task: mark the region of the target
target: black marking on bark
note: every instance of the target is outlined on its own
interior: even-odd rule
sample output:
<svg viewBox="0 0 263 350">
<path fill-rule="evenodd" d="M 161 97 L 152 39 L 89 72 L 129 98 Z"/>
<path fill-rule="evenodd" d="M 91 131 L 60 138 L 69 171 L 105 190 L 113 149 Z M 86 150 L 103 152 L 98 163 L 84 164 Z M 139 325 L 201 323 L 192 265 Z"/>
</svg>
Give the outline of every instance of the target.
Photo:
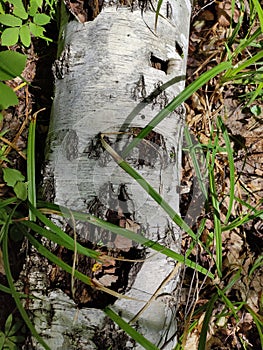
<svg viewBox="0 0 263 350">
<path fill-rule="evenodd" d="M 77 134 L 75 130 L 69 130 L 63 141 L 63 150 L 65 151 L 65 155 L 68 160 L 71 161 L 77 158 L 78 156 L 78 142 L 79 140 Z"/>
<path fill-rule="evenodd" d="M 52 68 L 53 74 L 57 79 L 63 79 L 68 72 L 69 72 L 69 68 L 70 50 L 70 46 L 68 45 L 66 45 L 60 56 L 57 60 L 56 59 Z"/>
<path fill-rule="evenodd" d="M 135 85 L 132 89 L 131 94 L 132 92 L 132 97 L 136 102 L 139 99 L 143 99 L 147 96 L 146 91 L 145 79 L 143 74 L 142 73 L 139 79 L 135 84 Z"/>
<path fill-rule="evenodd" d="M 99 165 L 101 166 L 105 166 L 112 158 L 108 152 L 106 152 L 101 142 L 101 134 L 98 134 L 89 142 L 87 146 L 83 152 L 83 155 L 87 154 L 87 157 L 91 159 L 97 160 Z M 104 140 L 112 147 L 112 143 L 108 136 L 104 136 Z"/>
<path fill-rule="evenodd" d="M 168 0 L 167 2 L 166 5 L 166 15 L 167 19 L 172 19 L 173 12 L 171 4 Z"/>
<path fill-rule="evenodd" d="M 146 166 L 152 168 L 160 167 L 162 170 L 166 167 L 168 163 L 168 159 L 166 147 L 164 139 L 162 135 L 152 130 L 137 146 L 134 150 L 128 157 L 130 162 L 134 167 L 138 169 L 142 168 Z M 137 136 L 142 129 L 137 127 L 138 128 L 134 127 L 129 130 L 132 134 L 133 138 Z"/>
<path fill-rule="evenodd" d="M 152 108 L 153 110 L 155 106 L 159 107 L 161 111 L 168 103 L 168 98 L 165 90 L 162 91 L 162 92 L 153 99 L 152 106 Z M 158 82 L 154 84 L 154 86 L 155 90 L 160 88 L 163 84 L 163 82 L 162 81 L 158 81 Z"/>
</svg>

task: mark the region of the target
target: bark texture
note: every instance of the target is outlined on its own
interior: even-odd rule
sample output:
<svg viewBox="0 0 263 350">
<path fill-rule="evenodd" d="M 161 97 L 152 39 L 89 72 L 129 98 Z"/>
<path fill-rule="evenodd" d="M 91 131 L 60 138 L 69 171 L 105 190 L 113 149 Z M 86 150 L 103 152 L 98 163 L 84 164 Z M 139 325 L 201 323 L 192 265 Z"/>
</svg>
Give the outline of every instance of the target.
<svg viewBox="0 0 263 350">
<path fill-rule="evenodd" d="M 184 88 L 184 78 L 188 45 L 189 20 L 191 7 L 188 0 L 163 2 L 156 33 L 154 29 L 155 13 L 149 8 L 145 11 L 134 1 L 128 2 L 126 6 L 105 6 L 100 14 L 91 22 L 79 23 L 75 20 L 68 23 L 63 29 L 64 48 L 54 67 L 55 78 L 55 93 L 48 145 L 44 187 L 47 198 L 71 209 L 89 212 L 118 225 L 142 234 L 175 250 L 180 251 L 180 231 L 165 213 L 137 183 L 119 167 L 101 145 L 100 134 L 105 133 L 105 139 L 119 154 L 143 127 L 173 98 Z M 51 266 L 32 250 L 24 273 L 29 277 L 30 292 L 40 297 L 29 305 L 37 329 L 53 350 L 64 349 L 122 349 L 142 349 L 105 317 L 104 312 L 85 302 L 83 294 L 81 296 L 84 307 L 78 310 L 78 300 L 72 300 L 62 289 L 51 287 L 50 280 Z M 179 213 L 179 195 L 177 191 L 180 179 L 181 144 L 184 110 L 180 107 L 156 127 L 147 138 L 129 153 L 126 159 L 163 197 L 175 210 Z M 126 284 L 116 289 L 143 302 L 122 299 L 114 302 L 111 307 L 129 322 L 136 315 L 174 268 L 175 262 L 149 249 L 144 252 L 145 262 L 133 267 L 124 279 Z M 153 343 L 166 349 L 171 349 L 175 343 L 176 322 L 174 317 L 175 303 L 175 293 L 178 277 L 175 277 L 166 284 L 134 324 L 137 330 Z M 142 251 L 141 247 L 136 247 L 133 243 L 87 224 L 76 222 L 76 232 L 80 241 L 103 245 L 113 252 Z M 178 76 L 177 83 L 163 91 L 160 87 L 168 81 Z M 99 281 L 111 287 L 110 283 L 103 278 Z M 33 349 L 43 348 L 33 341 Z M 72 223 L 63 221 L 62 225 L 70 227 Z"/>
</svg>

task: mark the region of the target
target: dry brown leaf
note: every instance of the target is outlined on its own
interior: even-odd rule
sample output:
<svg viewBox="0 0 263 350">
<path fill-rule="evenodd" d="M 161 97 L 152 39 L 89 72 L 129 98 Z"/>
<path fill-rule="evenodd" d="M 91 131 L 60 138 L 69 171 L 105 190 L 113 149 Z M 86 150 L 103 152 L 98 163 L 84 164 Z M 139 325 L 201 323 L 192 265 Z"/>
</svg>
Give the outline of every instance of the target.
<svg viewBox="0 0 263 350">
<path fill-rule="evenodd" d="M 99 281 L 103 286 L 108 287 L 109 287 L 118 280 L 118 276 L 112 275 L 111 275 L 105 274 L 107 275 L 103 275 L 100 279 L 99 277 Z"/>
<path fill-rule="evenodd" d="M 218 23 L 222 26 L 224 27 L 228 27 L 229 26 L 231 22 L 231 17 L 235 23 L 239 23 L 238 22 L 240 16 L 240 12 L 235 6 L 234 11 L 234 13 L 232 13 L 232 1 L 230 0 L 225 0 L 227 1 L 222 1 L 217 3 L 216 7 L 218 19 Z"/>
<path fill-rule="evenodd" d="M 114 244 L 117 249 L 124 251 L 126 251 L 126 252 L 130 250 L 132 246 L 132 241 L 129 239 L 125 237 L 118 235 L 117 236 L 114 241 Z"/>
</svg>

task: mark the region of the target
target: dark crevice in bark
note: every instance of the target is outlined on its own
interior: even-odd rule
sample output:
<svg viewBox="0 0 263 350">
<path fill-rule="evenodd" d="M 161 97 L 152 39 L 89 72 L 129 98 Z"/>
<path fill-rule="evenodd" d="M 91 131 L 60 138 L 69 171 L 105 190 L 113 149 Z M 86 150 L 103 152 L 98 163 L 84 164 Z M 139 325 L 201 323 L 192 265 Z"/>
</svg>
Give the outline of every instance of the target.
<svg viewBox="0 0 263 350">
<path fill-rule="evenodd" d="M 104 0 L 83 0 L 85 1 L 77 0 L 64 0 L 64 2 L 66 6 L 69 11 L 79 22 L 84 23 L 89 21 L 93 21 L 99 14 L 101 11 L 103 7 Z"/>
<path fill-rule="evenodd" d="M 102 258 L 101 262 L 83 255 L 78 255 L 76 269 L 90 278 L 93 285 L 88 285 L 79 280 L 75 279 L 73 291 L 71 285 L 71 275 L 54 264 L 49 275 L 51 289 L 59 288 L 72 298 L 79 307 L 89 307 L 102 309 L 111 304 L 117 299 L 114 296 L 96 289 L 96 284 L 102 284 L 106 287 L 116 292 L 121 293 L 125 291 L 132 278 L 130 275 L 134 269 L 131 268 L 136 264 L 129 261 L 115 260 L 116 257 L 123 259 L 134 260 L 142 259 L 144 256 L 144 252 L 134 247 L 129 248 L 128 251 L 117 249 L 112 250 L 111 248 L 100 244 L 97 245 L 87 240 L 83 245 L 89 249 L 93 249 L 99 252 Z M 59 246 L 54 253 L 62 260 L 72 267 L 74 256 L 73 252 Z M 66 231 L 69 235 L 73 236 L 73 229 L 68 226 Z M 91 225 L 85 225 L 87 230 L 92 228 Z"/>
<path fill-rule="evenodd" d="M 169 60 L 163 60 L 157 57 L 152 53 L 151 52 L 151 56 L 150 58 L 152 67 L 156 69 L 161 70 L 165 72 L 167 75 L 168 64 Z"/>
</svg>

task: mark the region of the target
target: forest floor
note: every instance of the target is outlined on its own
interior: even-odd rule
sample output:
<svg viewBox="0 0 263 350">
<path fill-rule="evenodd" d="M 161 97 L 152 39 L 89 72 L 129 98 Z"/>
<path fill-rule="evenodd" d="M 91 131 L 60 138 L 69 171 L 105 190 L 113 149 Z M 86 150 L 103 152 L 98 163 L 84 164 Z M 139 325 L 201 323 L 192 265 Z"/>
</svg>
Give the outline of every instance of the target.
<svg viewBox="0 0 263 350">
<path fill-rule="evenodd" d="M 227 129 L 234 155 L 235 175 L 235 195 L 242 200 L 235 205 L 232 211 L 232 219 L 241 216 L 246 210 L 244 203 L 262 209 L 263 187 L 263 148 L 262 99 L 254 104 L 262 113 L 256 117 L 246 105 L 244 97 L 250 92 L 251 86 L 239 84 L 228 84 L 221 88 L 217 77 L 197 91 L 185 104 L 187 112 L 186 120 L 190 130 L 196 139 L 204 145 L 208 145 L 216 129 L 216 120 L 221 117 Z M 241 274 L 239 280 L 225 294 L 234 305 L 245 302 L 256 312 L 262 313 L 263 270 L 258 269 L 256 274 L 250 274 L 251 267 L 262 257 L 263 241 L 262 216 L 236 228 L 222 233 L 223 276 L 217 286 L 207 281 L 199 280 L 190 270 L 186 271 L 183 283 L 184 299 L 178 313 L 182 318 L 182 332 L 188 333 L 189 319 L 199 320 L 198 325 L 191 334 L 184 338 L 184 350 L 197 349 L 201 326 L 204 321 L 205 313 L 201 306 L 207 304 L 218 287 L 223 291 L 234 278 L 237 273 Z M 236 3 L 234 17 L 231 11 L 231 1 L 218 2 L 202 1 L 197 1 L 192 14 L 187 71 L 187 84 L 191 82 L 204 72 L 221 62 L 227 41 L 230 35 L 230 17 L 237 23 L 241 14 Z M 206 345 L 207 349 L 261 349 L 262 345 L 251 315 L 247 309 L 241 307 L 237 317 L 227 311 L 226 300 L 222 301 L 217 300 L 213 309 Z M 215 176 L 217 184 L 217 192 L 223 203 L 220 213 L 220 221 L 224 222 L 228 203 L 226 196 L 230 190 L 230 178 L 229 167 L 226 154 L 219 153 L 215 165 Z M 190 191 L 184 191 L 181 204 L 181 214 L 185 215 L 188 208 L 184 204 L 193 200 L 191 191 L 194 177 L 190 160 L 188 155 L 184 153 L 183 162 L 182 185 Z M 207 239 L 214 229 L 211 208 L 201 211 L 199 217 L 195 217 L 195 221 L 200 223 L 201 219 L 206 218 L 206 227 L 201 237 L 201 241 L 206 245 Z M 210 266 L 213 272 L 214 264 L 209 259 L 203 248 L 198 244 L 191 258 Z M 239 40 L 245 37 L 247 30 L 245 20 L 239 34 Z M 187 249 L 189 245 L 189 238 L 186 234 L 183 243 L 183 249 Z M 247 24 L 249 16 L 247 11 Z"/>
<path fill-rule="evenodd" d="M 231 84 L 219 87 L 219 78 L 215 78 L 193 95 L 186 102 L 186 121 L 193 136 L 203 144 L 208 144 L 215 121 L 220 115 L 226 126 L 234 152 L 236 179 L 236 195 L 251 206 L 259 208 L 263 193 L 263 141 L 262 136 L 263 130 L 262 119 L 252 113 L 251 109 L 245 106 L 243 96 L 247 94 L 250 87 Z M 200 280 L 200 276 L 194 275 L 186 269 L 182 283 L 182 294 L 178 314 L 181 334 L 185 334 L 183 340 L 184 348 L 191 350 L 197 349 L 201 326 L 205 314 L 201 306 L 206 304 L 218 286 L 223 290 L 239 272 L 240 276 L 237 283 L 232 286 L 226 294 L 228 299 L 235 305 L 244 302 L 255 312 L 262 315 L 262 298 L 263 282 L 262 269 L 257 269 L 256 273 L 250 275 L 250 269 L 261 256 L 263 247 L 263 239 L 262 221 L 258 218 L 230 231 L 223 232 L 222 240 L 223 262 L 223 277 L 218 285 L 213 284 L 208 280 Z M 32 83 L 18 90 L 19 105 L 5 111 L 0 131 L 7 131 L 0 137 L 1 147 L 1 165 L 19 169 L 26 177 L 26 151 L 29 120 L 37 112 L 37 174 L 41 178 L 41 168 L 52 103 L 53 89 L 52 64 L 56 57 L 56 44 L 52 43 L 48 45 L 43 41 L 36 40 L 26 53 L 29 59 L 23 77 Z M 220 8 L 214 1 L 204 1 L 198 0 L 193 9 L 191 24 L 187 73 L 187 85 L 204 72 L 220 63 L 225 46 L 226 39 L 229 35 L 230 19 L 229 9 Z M 248 309 L 240 307 L 237 317 L 226 310 L 226 305 L 218 300 L 214 305 L 214 309 L 207 339 L 207 349 L 261 349 L 260 341 L 254 321 Z M 182 184 L 183 191 L 181 205 L 182 216 L 186 215 L 189 203 L 193 200 L 191 191 L 194 175 L 190 157 L 184 152 L 183 157 Z M 230 181 L 226 154 L 218 155 L 215 171 L 215 177 L 222 196 L 228 191 Z M 212 213 L 207 209 L 203 208 L 195 219 L 197 223 L 206 218 L 206 226 L 201 238 L 205 244 L 213 229 Z M 213 270 L 214 267 L 202 246 L 196 246 L 190 257 Z M 0 198 L 9 198 L 13 196 L 12 190 L 1 178 L 0 187 Z M 233 208 L 232 216 L 235 218 L 245 211 L 241 202 Z M 185 234 L 181 247 L 185 252 L 190 244 L 189 238 Z M 189 330 L 190 323 L 197 319 L 197 325 L 191 333 Z M 17 78 L 10 84 L 14 89 L 21 81 Z M 2 315 L 12 312 L 11 308 L 5 308 Z M 47 35 L 54 33 L 54 23 Z M 227 207 L 221 213 L 223 221 Z M 0 274 L 4 274 L 0 260 Z M 240 15 L 236 6 L 236 17 Z M 246 33 L 245 26 L 242 33 Z M 0 282 L 5 278 L 1 276 Z M 57 34 L 53 34 L 54 40 Z"/>
</svg>

